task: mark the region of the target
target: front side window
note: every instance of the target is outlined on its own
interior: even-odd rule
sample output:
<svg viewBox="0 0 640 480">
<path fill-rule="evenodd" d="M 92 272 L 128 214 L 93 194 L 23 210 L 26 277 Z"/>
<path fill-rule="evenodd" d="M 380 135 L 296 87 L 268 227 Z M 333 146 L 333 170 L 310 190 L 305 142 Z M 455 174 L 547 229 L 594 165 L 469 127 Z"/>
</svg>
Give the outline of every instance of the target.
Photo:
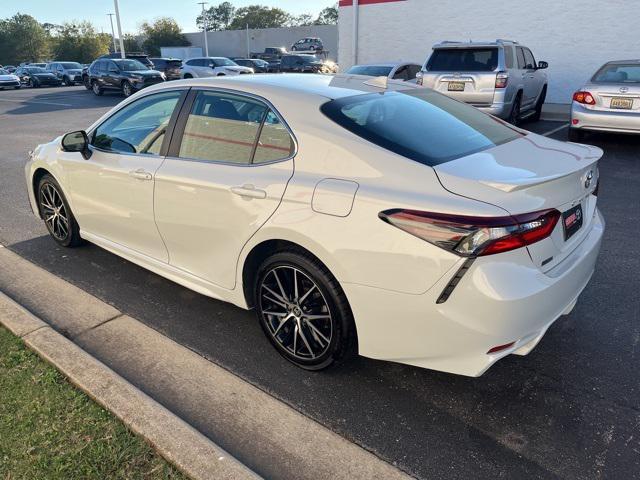
<svg viewBox="0 0 640 480">
<path fill-rule="evenodd" d="M 526 65 L 526 62 L 524 53 L 524 49 L 521 47 L 517 47 L 517 55 L 518 69 L 524 69 Z"/>
<path fill-rule="evenodd" d="M 492 71 L 496 69 L 498 65 L 498 48 L 489 47 L 487 48 L 439 48 L 434 50 L 428 62 L 426 67 L 428 71 L 448 71 L 459 72 L 482 71 Z"/>
<path fill-rule="evenodd" d="M 408 91 L 364 94 L 336 99 L 324 104 L 320 109 L 324 114 L 344 128 L 366 140 L 395 153 L 427 165 L 433 166 L 520 138 L 521 134 L 494 118 L 481 112 L 474 108 L 428 89 L 416 89 Z"/>
<path fill-rule="evenodd" d="M 536 63 L 534 58 L 533 55 L 529 49 L 524 49 L 525 63 L 526 68 L 531 70 L 536 68 Z"/>
<path fill-rule="evenodd" d="M 222 58 L 220 59 L 216 59 L 213 61 L 214 65 L 219 67 L 224 66 L 237 66 L 237 64 L 231 60 L 226 58 Z"/>
<path fill-rule="evenodd" d="M 147 96 L 133 102 L 117 112 L 103 123 L 93 132 L 91 144 L 96 148 L 110 152 L 119 153 L 144 154 L 153 154 L 158 155 L 171 117 L 181 95 L 182 91 L 172 91 Z"/>
</svg>

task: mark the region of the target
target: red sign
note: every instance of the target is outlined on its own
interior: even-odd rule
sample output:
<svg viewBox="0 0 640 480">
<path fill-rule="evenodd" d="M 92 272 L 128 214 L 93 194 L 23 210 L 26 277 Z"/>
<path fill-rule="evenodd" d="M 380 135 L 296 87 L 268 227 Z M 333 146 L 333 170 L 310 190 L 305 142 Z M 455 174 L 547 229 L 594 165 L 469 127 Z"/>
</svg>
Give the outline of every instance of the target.
<svg viewBox="0 0 640 480">
<path fill-rule="evenodd" d="M 358 3 L 360 5 L 377 4 L 382 3 L 386 3 L 402 1 L 407 1 L 405 0 L 359 0 Z M 353 0 L 340 0 L 339 2 L 339 6 L 341 7 L 352 6 L 353 4 Z"/>
</svg>

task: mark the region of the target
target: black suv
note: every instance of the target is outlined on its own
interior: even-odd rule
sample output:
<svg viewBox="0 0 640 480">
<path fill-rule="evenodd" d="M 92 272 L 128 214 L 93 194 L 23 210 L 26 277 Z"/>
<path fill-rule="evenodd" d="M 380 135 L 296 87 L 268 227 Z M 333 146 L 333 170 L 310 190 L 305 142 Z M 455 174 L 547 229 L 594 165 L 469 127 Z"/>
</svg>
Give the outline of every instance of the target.
<svg viewBox="0 0 640 480">
<path fill-rule="evenodd" d="M 182 60 L 173 58 L 152 58 L 148 59 L 153 63 L 153 68 L 165 74 L 166 80 L 171 80 L 180 79 L 181 75 Z"/>
<path fill-rule="evenodd" d="M 142 64 L 149 69 L 154 69 L 154 64 L 149 58 L 148 54 L 141 52 L 125 52 L 125 58 L 139 61 Z M 120 59 L 121 57 L 120 51 L 115 53 L 111 53 L 100 56 L 99 59 Z"/>
<path fill-rule="evenodd" d="M 297 55 L 283 55 L 281 59 L 280 68 L 280 72 L 292 72 L 315 73 L 329 73 L 322 60 L 313 55 L 305 54 L 299 54 Z"/>
<path fill-rule="evenodd" d="M 165 81 L 164 73 L 154 70 L 149 70 L 136 59 L 99 59 L 93 62 L 88 70 L 88 81 L 94 94 L 98 95 L 102 95 L 105 89 L 121 90 L 125 97 L 129 96 L 145 87 Z"/>
<path fill-rule="evenodd" d="M 234 58 L 233 61 L 241 66 L 248 67 L 253 69 L 255 73 L 266 73 L 270 71 L 270 65 L 267 61 L 260 59 L 235 58 Z"/>
</svg>

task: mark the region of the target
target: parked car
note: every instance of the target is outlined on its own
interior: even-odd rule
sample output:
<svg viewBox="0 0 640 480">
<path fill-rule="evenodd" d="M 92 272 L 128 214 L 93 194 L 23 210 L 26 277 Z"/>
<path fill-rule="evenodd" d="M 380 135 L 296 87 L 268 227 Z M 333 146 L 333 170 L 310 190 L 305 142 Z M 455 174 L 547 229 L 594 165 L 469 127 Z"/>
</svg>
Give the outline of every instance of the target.
<svg viewBox="0 0 640 480">
<path fill-rule="evenodd" d="M 306 54 L 291 54 L 285 55 L 281 58 L 280 68 L 280 72 L 316 73 L 333 73 L 333 68 L 325 63 L 325 62 L 314 55 Z"/>
<path fill-rule="evenodd" d="M 42 69 L 46 68 L 47 63 L 33 63 L 27 62 L 23 64 L 20 65 L 23 66 L 35 67 L 44 68 Z"/>
<path fill-rule="evenodd" d="M 139 61 L 141 63 L 149 69 L 154 69 L 154 64 L 149 58 L 148 54 L 141 52 L 125 52 L 125 58 Z M 121 55 L 120 52 L 119 52 L 102 55 L 99 59 L 121 59 Z"/>
<path fill-rule="evenodd" d="M 571 111 L 571 120 L 569 132 L 569 139 L 573 141 L 582 141 L 585 132 L 597 131 L 640 134 L 640 60 L 621 60 L 606 63 L 596 72 L 589 82 L 578 91 L 574 93 Z"/>
<path fill-rule="evenodd" d="M 260 59 L 233 58 L 233 60 L 236 64 L 253 69 L 254 73 L 268 73 L 270 70 L 270 65 L 267 61 Z"/>
<path fill-rule="evenodd" d="M 415 83 L 417 73 L 421 71 L 421 65 L 416 63 L 407 62 L 382 63 L 359 65 L 353 66 L 345 73 L 357 75 L 363 75 L 377 77 L 387 77 L 390 79 L 405 81 L 414 81 Z"/>
<path fill-rule="evenodd" d="M 253 69 L 248 67 L 240 66 L 228 58 L 224 57 L 200 57 L 190 59 L 184 62 L 181 75 L 182 78 L 197 78 L 206 77 L 225 76 L 227 75 L 232 76 L 244 74 L 250 74 L 254 73 Z"/>
<path fill-rule="evenodd" d="M 105 58 L 94 61 L 88 70 L 89 76 L 89 80 L 93 93 L 97 95 L 102 95 L 105 90 L 120 90 L 126 98 L 134 93 L 148 86 L 164 82 L 165 80 L 164 74 L 155 70 L 149 70 L 142 64 L 136 60 L 130 59 L 109 59 Z"/>
<path fill-rule="evenodd" d="M 55 74 L 48 72 L 42 67 L 36 67 L 30 65 L 23 67 L 19 67 L 14 74 L 19 77 L 21 82 L 30 87 L 38 88 L 42 86 L 59 86 L 63 83 Z"/>
<path fill-rule="evenodd" d="M 3 69 L 4 69 L 10 73 L 14 73 L 17 68 L 16 66 L 11 65 L 8 65 L 3 67 Z"/>
<path fill-rule="evenodd" d="M 19 77 L 11 73 L 4 68 L 0 68 L 0 89 L 8 88 L 12 88 L 17 89 L 21 88 L 21 83 Z"/>
<path fill-rule="evenodd" d="M 306 37 L 295 42 L 291 47 L 291 51 L 305 51 L 320 52 L 324 50 L 323 43 L 321 39 L 316 37 Z"/>
<path fill-rule="evenodd" d="M 166 80 L 175 80 L 181 78 L 181 74 L 182 60 L 173 58 L 150 58 L 150 61 L 154 64 L 154 69 L 165 74 Z"/>
<path fill-rule="evenodd" d="M 263 52 L 254 52 L 250 54 L 251 59 L 252 58 L 262 59 L 270 63 L 279 61 L 282 56 L 288 53 L 285 47 L 266 47 Z"/>
<path fill-rule="evenodd" d="M 548 66 L 547 62 L 536 61 L 530 49 L 513 41 L 497 40 L 493 42 L 443 42 L 433 46 L 433 52 L 418 75 L 418 83 L 504 119 L 515 125 L 525 118 L 539 119 L 546 96 L 548 79 L 544 71 Z"/>
<path fill-rule="evenodd" d="M 180 84 L 157 85 L 124 102 L 92 125 L 35 148 L 25 167 L 30 204 L 59 246 L 74 247 L 87 240 L 200 293 L 254 310 L 267 338 L 284 357 L 302 368 L 316 371 L 356 352 L 364 356 L 477 377 L 505 355 L 530 353 L 556 319 L 570 312 L 593 274 L 605 226 L 597 207 L 599 147 L 562 142 L 510 127 L 469 106 L 428 89 L 390 80 L 381 87 L 346 76 L 293 74 L 193 80 Z"/>
<path fill-rule="evenodd" d="M 67 86 L 72 86 L 78 83 L 82 83 L 82 64 L 75 62 L 68 62 L 61 61 L 57 62 L 48 63 L 45 70 L 54 74 Z"/>
</svg>

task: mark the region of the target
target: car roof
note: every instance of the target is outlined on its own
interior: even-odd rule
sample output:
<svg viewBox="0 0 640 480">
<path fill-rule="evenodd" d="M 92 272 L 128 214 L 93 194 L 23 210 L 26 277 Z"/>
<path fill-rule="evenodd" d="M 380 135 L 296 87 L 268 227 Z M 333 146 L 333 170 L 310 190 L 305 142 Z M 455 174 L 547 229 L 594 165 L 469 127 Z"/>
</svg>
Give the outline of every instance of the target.
<svg viewBox="0 0 640 480">
<path fill-rule="evenodd" d="M 605 63 L 605 65 L 616 64 L 616 65 L 621 64 L 632 64 L 636 63 L 640 64 L 640 59 L 632 59 L 628 60 L 616 60 L 610 61 Z"/>
<path fill-rule="evenodd" d="M 497 39 L 493 41 L 450 41 L 448 40 L 437 43 L 433 45 L 433 49 L 442 48 L 458 48 L 481 47 L 498 47 L 506 45 L 518 45 L 518 41 L 509 40 Z"/>
<path fill-rule="evenodd" d="M 205 86 L 223 88 L 227 88 L 263 96 L 270 100 L 272 95 L 286 98 L 288 93 L 293 92 L 319 97 L 334 99 L 369 93 L 379 93 L 385 91 L 409 90 L 422 87 L 399 81 L 389 80 L 386 89 L 366 84 L 373 79 L 369 76 L 342 74 L 334 75 L 312 74 L 262 74 L 260 75 L 245 75 L 230 77 L 212 77 L 174 81 L 157 85 L 149 88 L 153 90 L 181 86 Z"/>
</svg>

